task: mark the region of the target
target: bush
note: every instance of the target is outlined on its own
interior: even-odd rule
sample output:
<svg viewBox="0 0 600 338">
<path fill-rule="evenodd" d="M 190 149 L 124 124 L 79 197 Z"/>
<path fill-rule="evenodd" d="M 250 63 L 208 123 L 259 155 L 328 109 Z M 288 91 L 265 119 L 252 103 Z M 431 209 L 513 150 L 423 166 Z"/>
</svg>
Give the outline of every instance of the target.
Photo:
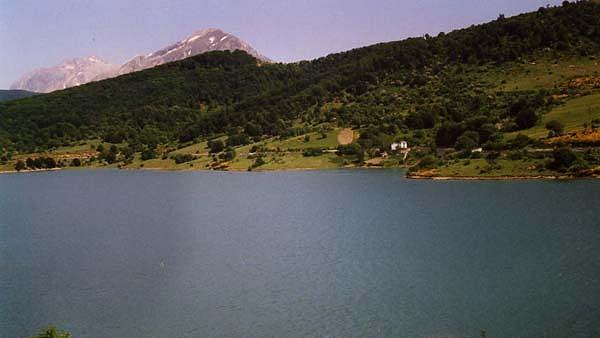
<svg viewBox="0 0 600 338">
<path fill-rule="evenodd" d="M 207 143 L 210 150 L 210 153 L 218 153 L 222 151 L 225 147 L 225 145 L 223 141 L 219 139 L 214 139 L 216 140 L 209 140 Z"/>
<path fill-rule="evenodd" d="M 193 159 L 194 161 L 194 156 L 190 154 L 177 154 L 172 157 L 175 160 L 176 164 L 179 164 L 192 161 Z"/>
<path fill-rule="evenodd" d="M 509 141 L 509 145 L 511 149 L 520 149 L 524 148 L 529 145 L 532 141 L 532 139 L 527 136 L 522 134 L 518 134 L 515 138 Z"/>
<path fill-rule="evenodd" d="M 553 150 L 553 159 L 547 166 L 549 169 L 561 171 L 565 171 L 575 164 L 578 160 L 576 153 L 572 151 L 569 147 L 560 147 Z"/>
<path fill-rule="evenodd" d="M 323 152 L 322 149 L 318 148 L 308 148 L 303 152 L 303 156 L 307 157 L 318 156 L 322 155 Z"/>
<path fill-rule="evenodd" d="M 146 149 L 142 151 L 141 156 L 142 161 L 144 161 L 156 158 L 157 156 L 155 150 L 151 149 Z"/>
<path fill-rule="evenodd" d="M 337 150 L 337 154 L 340 155 L 355 155 L 359 154 L 362 150 L 362 147 L 357 143 L 350 143 L 352 144 L 344 145 L 338 145 Z"/>
<path fill-rule="evenodd" d="M 550 120 L 552 121 L 547 122 L 545 126 L 546 128 L 547 129 L 555 135 L 557 136 L 562 134 L 564 131 L 564 124 L 559 121 L 555 120 Z"/>
<path fill-rule="evenodd" d="M 252 169 L 255 168 L 259 167 L 265 164 L 266 163 L 262 157 L 258 157 L 254 162 L 251 167 Z"/>
<path fill-rule="evenodd" d="M 466 131 L 458 138 L 455 147 L 458 150 L 465 150 L 469 151 L 473 149 L 478 146 L 479 142 L 479 135 L 477 132 L 471 131 Z"/>
<path fill-rule="evenodd" d="M 81 165 L 81 160 L 78 158 L 74 158 L 73 160 L 72 158 L 70 165 L 76 167 L 80 167 Z"/>
<path fill-rule="evenodd" d="M 227 140 L 227 145 L 228 147 L 232 147 L 249 144 L 250 142 L 248 135 L 244 134 L 233 134 L 235 135 L 230 135 Z"/>
<path fill-rule="evenodd" d="M 24 161 L 20 160 L 18 160 L 15 165 L 15 170 L 20 171 L 26 169 L 26 166 Z"/>
<path fill-rule="evenodd" d="M 219 155 L 219 158 L 226 161 L 230 161 L 234 159 L 236 155 L 236 153 L 234 149 L 232 148 L 228 148 L 226 151 Z"/>
<path fill-rule="evenodd" d="M 539 118 L 535 111 L 531 109 L 526 109 L 521 111 L 516 115 L 515 119 L 515 123 L 518 125 L 519 129 L 528 129 L 534 127 L 537 123 L 539 119 Z"/>
</svg>

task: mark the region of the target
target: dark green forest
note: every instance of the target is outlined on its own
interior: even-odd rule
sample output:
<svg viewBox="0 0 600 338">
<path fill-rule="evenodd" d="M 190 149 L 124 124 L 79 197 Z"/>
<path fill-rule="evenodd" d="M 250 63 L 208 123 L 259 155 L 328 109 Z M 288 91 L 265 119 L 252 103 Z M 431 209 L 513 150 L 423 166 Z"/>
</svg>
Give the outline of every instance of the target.
<svg viewBox="0 0 600 338">
<path fill-rule="evenodd" d="M 244 52 L 211 52 L 143 71 L 60 91 L 13 101 L 0 102 L 0 154 L 8 151 L 29 152 L 46 150 L 80 140 L 100 138 L 109 143 L 127 142 L 139 151 L 168 143 L 182 143 L 229 134 L 231 139 L 246 142 L 268 136 L 288 136 L 298 134 L 300 129 L 328 122 L 363 130 L 360 142 L 365 146 L 378 146 L 382 135 L 393 135 L 401 131 L 416 131 L 423 143 L 431 142 L 440 147 L 477 144 L 493 145 L 497 134 L 494 124 L 504 120 L 504 132 L 525 129 L 538 123 L 540 114 L 552 105 L 547 90 L 508 91 L 491 93 L 478 78 L 482 69 L 501 68 L 503 64 L 537 57 L 558 58 L 568 56 L 594 57 L 600 49 L 600 3 L 593 1 L 565 2 L 562 6 L 541 8 L 535 12 L 508 18 L 500 15 L 496 21 L 451 32 L 374 45 L 328 56 L 314 60 L 290 64 L 273 64 L 260 62 Z"/>
</svg>

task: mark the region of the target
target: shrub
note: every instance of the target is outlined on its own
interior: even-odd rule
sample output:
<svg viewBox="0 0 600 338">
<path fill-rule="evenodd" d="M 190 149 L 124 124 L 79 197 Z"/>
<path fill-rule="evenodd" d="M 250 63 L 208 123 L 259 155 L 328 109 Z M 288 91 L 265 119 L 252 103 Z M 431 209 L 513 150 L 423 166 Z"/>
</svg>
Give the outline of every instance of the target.
<svg viewBox="0 0 600 338">
<path fill-rule="evenodd" d="M 322 155 L 323 152 L 322 149 L 318 148 L 308 148 L 303 152 L 303 156 L 308 157 L 314 156 L 318 156 Z"/>
<path fill-rule="evenodd" d="M 15 165 L 15 170 L 20 171 L 26 169 L 25 162 L 21 160 L 18 160 Z"/>
<path fill-rule="evenodd" d="M 156 158 L 157 156 L 156 152 L 152 149 L 146 149 L 142 151 L 141 155 L 141 159 L 144 161 Z"/>
<path fill-rule="evenodd" d="M 471 131 L 466 131 L 458 138 L 455 147 L 458 150 L 465 150 L 469 151 L 478 146 L 479 142 L 479 135 L 477 132 Z"/>
<path fill-rule="evenodd" d="M 340 155 L 355 155 L 362 151 L 362 147 L 357 143 L 350 143 L 352 144 L 344 145 L 339 145 L 337 148 L 337 154 Z"/>
<path fill-rule="evenodd" d="M 214 139 L 216 140 L 209 140 L 207 143 L 210 150 L 210 153 L 218 153 L 222 151 L 225 147 L 225 145 L 223 141 L 219 139 Z"/>
<path fill-rule="evenodd" d="M 226 151 L 219 155 L 219 158 L 226 161 L 230 161 L 234 159 L 236 155 L 236 153 L 234 149 L 232 148 L 228 148 Z"/>
<path fill-rule="evenodd" d="M 70 165 L 76 167 L 80 167 L 81 165 L 81 160 L 78 158 L 74 158 L 73 160 L 72 158 Z"/>
<path fill-rule="evenodd" d="M 555 120 L 550 120 L 552 121 L 547 122 L 545 126 L 549 131 L 555 135 L 561 135 L 564 131 L 564 124 L 559 121 Z"/>
<path fill-rule="evenodd" d="M 194 156 L 190 154 L 177 154 L 173 156 L 174 161 L 175 159 L 176 164 L 179 164 L 192 161 L 193 159 L 194 161 Z"/>
<path fill-rule="evenodd" d="M 553 150 L 553 160 L 548 163 L 547 167 L 552 170 L 565 171 L 575 164 L 578 160 L 576 153 L 572 151 L 569 147 L 563 146 L 564 147 L 559 147 Z"/>
</svg>

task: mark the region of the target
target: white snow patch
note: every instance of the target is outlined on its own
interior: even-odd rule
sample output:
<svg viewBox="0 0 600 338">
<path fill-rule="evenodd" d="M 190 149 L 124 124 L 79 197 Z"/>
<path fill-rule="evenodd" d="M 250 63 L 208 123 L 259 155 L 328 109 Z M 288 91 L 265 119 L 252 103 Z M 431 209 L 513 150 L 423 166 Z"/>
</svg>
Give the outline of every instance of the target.
<svg viewBox="0 0 600 338">
<path fill-rule="evenodd" d="M 223 37 L 219 40 L 222 41 L 223 41 L 229 37 L 229 35 L 227 35 Z"/>
<path fill-rule="evenodd" d="M 214 37 L 210 37 L 209 40 L 211 44 L 213 44 L 216 38 Z"/>
<path fill-rule="evenodd" d="M 178 49 L 182 47 L 183 46 L 178 46 L 176 47 L 171 49 L 164 54 L 165 55 L 167 55 L 173 52 L 178 50 Z"/>
<path fill-rule="evenodd" d="M 201 35 L 196 35 L 186 40 L 187 43 L 194 41 L 201 37 Z"/>
</svg>

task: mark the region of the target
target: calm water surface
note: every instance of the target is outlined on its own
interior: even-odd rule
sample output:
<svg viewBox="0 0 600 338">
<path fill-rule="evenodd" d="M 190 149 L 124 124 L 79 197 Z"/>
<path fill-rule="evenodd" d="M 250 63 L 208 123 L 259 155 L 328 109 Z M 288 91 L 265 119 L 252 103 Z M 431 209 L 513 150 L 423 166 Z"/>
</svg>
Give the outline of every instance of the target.
<svg viewBox="0 0 600 338">
<path fill-rule="evenodd" d="M 11 175 L 0 175 L 0 337 L 24 337 L 51 323 L 72 332 L 74 337 L 386 337 L 477 336 L 482 328 L 492 337 L 599 337 L 600 326 L 600 181 L 588 180 L 564 182 L 437 182 L 404 180 L 402 171 L 327 171 L 266 173 L 136 172 L 95 170 Z"/>
</svg>

